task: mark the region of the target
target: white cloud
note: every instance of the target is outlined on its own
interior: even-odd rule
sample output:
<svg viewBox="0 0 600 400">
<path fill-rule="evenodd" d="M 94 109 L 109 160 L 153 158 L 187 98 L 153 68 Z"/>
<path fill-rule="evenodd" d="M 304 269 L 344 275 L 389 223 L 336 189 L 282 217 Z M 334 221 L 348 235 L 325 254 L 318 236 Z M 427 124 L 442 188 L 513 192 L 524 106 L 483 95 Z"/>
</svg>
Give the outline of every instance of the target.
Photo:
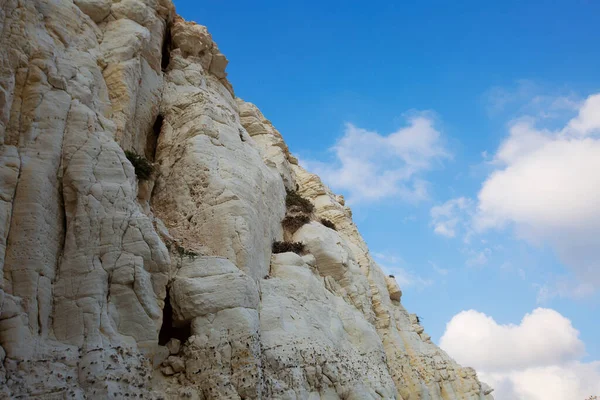
<svg viewBox="0 0 600 400">
<path fill-rule="evenodd" d="M 587 396 L 600 393 L 600 362 L 583 363 L 579 360 L 585 353 L 584 343 L 579 339 L 579 332 L 572 326 L 571 321 L 554 310 L 539 308 L 525 316 L 519 324 L 499 324 L 490 317 L 474 310 L 464 311 L 454 316 L 448 324 L 439 345 L 461 364 L 475 367 L 481 379 L 495 388 L 494 394 L 496 399 L 527 400 L 584 400 Z"/>
<path fill-rule="evenodd" d="M 561 129 L 550 130 L 536 128 L 534 119 L 529 118 L 521 119 L 511 124 L 509 137 L 501 144 L 494 158 L 495 169 L 483 184 L 478 196 L 478 205 L 474 223 L 474 228 L 480 232 L 512 225 L 516 228 L 517 235 L 535 244 L 550 243 L 562 261 L 571 268 L 581 280 L 600 287 L 600 247 L 598 243 L 600 232 L 600 149 L 600 95 L 589 96 L 580 108 L 578 115 L 572 119 Z"/>
<path fill-rule="evenodd" d="M 431 223 L 433 226 L 436 234 L 448 237 L 455 237 L 457 232 L 457 228 L 465 223 L 465 218 L 473 207 L 473 200 L 463 197 L 452 199 L 441 205 L 432 207 L 430 211 Z"/>
<path fill-rule="evenodd" d="M 464 248 L 461 252 L 467 256 L 465 263 L 467 267 L 480 267 L 487 264 L 492 253 L 492 249 L 488 247 L 478 249 L 470 245 L 471 240 L 473 233 L 471 226 L 475 210 L 475 203 L 472 199 L 464 197 L 459 197 L 447 201 L 441 205 L 432 207 L 430 211 L 431 221 L 430 225 L 433 226 L 434 232 L 436 234 L 450 238 L 456 237 L 459 233 L 463 233 L 463 241 L 468 247 Z M 481 244 L 486 244 L 487 240 L 481 239 Z"/>
<path fill-rule="evenodd" d="M 479 373 L 480 379 L 496 389 L 493 393 L 498 400 L 508 399 L 513 400 L 586 400 L 590 396 L 600 392 L 600 362 L 583 363 L 575 361 L 560 365 L 532 368 L 503 374 L 497 373 Z"/>
<path fill-rule="evenodd" d="M 584 352 L 584 344 L 578 339 L 579 332 L 572 326 L 570 321 L 557 312 L 550 309 L 539 308 L 525 316 L 519 325 L 501 325 L 495 322 L 492 318 L 474 310 L 464 311 L 458 314 L 447 324 L 445 332 L 440 342 L 440 346 L 451 354 L 456 354 L 457 361 L 478 369 L 490 371 L 506 371 L 519 368 L 553 365 L 579 358 Z"/>
<path fill-rule="evenodd" d="M 467 267 L 474 267 L 486 265 L 488 262 L 488 258 L 491 253 L 491 249 L 487 248 L 479 251 L 472 249 L 468 250 L 469 257 L 466 262 Z"/>
<path fill-rule="evenodd" d="M 582 135 L 589 135 L 595 133 L 600 133 L 600 94 L 589 96 L 579 110 L 579 115 L 570 121 L 565 130 L 565 133 L 568 133 Z"/>
<path fill-rule="evenodd" d="M 346 124 L 344 135 L 331 149 L 337 160 L 332 164 L 310 161 L 304 163 L 334 189 L 348 193 L 349 202 L 359 202 L 374 201 L 389 197 L 398 197 L 408 201 L 417 201 L 427 198 L 427 183 L 421 176 L 423 172 L 431 168 L 434 162 L 450 157 L 441 142 L 441 134 L 434 126 L 434 120 L 431 113 L 413 113 L 408 119 L 408 125 L 388 135 L 384 135 L 357 127 L 351 124 Z"/>
<path fill-rule="evenodd" d="M 576 282 L 565 277 L 563 277 L 554 279 L 549 282 L 542 284 L 534 284 L 534 286 L 537 290 L 537 304 L 544 304 L 555 297 L 576 299 L 583 298 L 594 293 L 595 289 L 593 285 L 585 282 Z"/>
<path fill-rule="evenodd" d="M 493 87 L 485 93 L 484 98 L 487 108 L 488 114 L 493 115 L 504 114 L 508 112 L 510 114 L 526 114 L 534 116 L 541 119 L 553 119 L 563 117 L 567 113 L 571 112 L 579 108 L 581 102 L 578 97 L 571 92 L 558 88 L 545 87 L 530 80 L 519 80 L 511 87 Z"/>
</svg>

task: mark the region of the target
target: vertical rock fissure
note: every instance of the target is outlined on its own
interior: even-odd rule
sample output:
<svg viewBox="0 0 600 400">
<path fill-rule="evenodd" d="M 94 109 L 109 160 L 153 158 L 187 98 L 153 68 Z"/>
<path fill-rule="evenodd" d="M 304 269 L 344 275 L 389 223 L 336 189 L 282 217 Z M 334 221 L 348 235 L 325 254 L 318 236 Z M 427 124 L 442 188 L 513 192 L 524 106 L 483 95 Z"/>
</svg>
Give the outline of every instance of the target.
<svg viewBox="0 0 600 400">
<path fill-rule="evenodd" d="M 163 115 L 159 113 L 157 116 L 153 125 L 152 131 L 148 137 L 146 143 L 146 147 L 145 152 L 146 158 L 152 162 L 156 162 L 156 150 L 158 141 L 162 128 L 164 121 Z"/>
<path fill-rule="evenodd" d="M 171 31 L 171 23 L 167 22 L 163 41 L 161 61 L 161 68 L 163 72 L 168 68 L 170 61 L 170 54 L 172 38 Z"/>
</svg>

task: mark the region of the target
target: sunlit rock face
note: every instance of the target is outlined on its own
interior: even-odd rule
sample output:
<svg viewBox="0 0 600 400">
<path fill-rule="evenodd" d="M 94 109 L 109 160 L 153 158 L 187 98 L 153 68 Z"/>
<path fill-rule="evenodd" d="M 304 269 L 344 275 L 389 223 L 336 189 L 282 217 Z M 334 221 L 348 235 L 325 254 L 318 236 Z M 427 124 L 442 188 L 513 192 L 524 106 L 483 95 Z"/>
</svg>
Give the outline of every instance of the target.
<svg viewBox="0 0 600 400">
<path fill-rule="evenodd" d="M 351 217 L 351 210 L 314 175 L 300 167 L 277 130 L 254 105 L 235 97 L 225 71 L 228 62 L 205 27 L 178 17 L 170 0 L 0 0 L 0 325 L 0 398 L 77 399 L 167 398 L 172 399 L 447 399 L 491 400 L 491 389 L 478 381 L 475 371 L 458 365 L 432 343 L 415 316 L 401 306 L 402 289 L 375 264 Z M 286 191 L 292 190 L 309 200 L 315 209 L 304 214 L 308 223 L 293 229 L 281 225 L 285 216 L 299 214 L 286 205 Z M 304 243 L 304 252 L 272 254 L 272 243 L 285 240 Z M 132 153 L 154 168 L 150 178 L 143 179 Z M 331 227 L 321 224 L 322 217 L 334 223 Z"/>
</svg>

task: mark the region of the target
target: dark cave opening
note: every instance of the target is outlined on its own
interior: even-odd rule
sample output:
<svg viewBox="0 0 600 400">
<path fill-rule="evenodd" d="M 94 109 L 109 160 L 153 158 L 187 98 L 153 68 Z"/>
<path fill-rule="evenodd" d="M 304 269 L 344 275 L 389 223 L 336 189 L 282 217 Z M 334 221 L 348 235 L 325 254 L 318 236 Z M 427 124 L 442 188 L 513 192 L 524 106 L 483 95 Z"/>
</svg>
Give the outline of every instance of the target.
<svg viewBox="0 0 600 400">
<path fill-rule="evenodd" d="M 162 49 L 161 66 L 162 71 L 166 71 L 169 65 L 170 61 L 170 54 L 172 38 L 170 25 L 167 25 L 165 32 Z"/>
<path fill-rule="evenodd" d="M 172 337 L 179 340 L 184 344 L 191 335 L 191 325 L 189 322 L 182 326 L 175 326 L 173 319 L 173 310 L 170 301 L 169 291 L 167 288 L 167 295 L 165 299 L 165 304 L 163 310 L 163 320 L 159 335 L 159 345 L 165 346 Z"/>
<path fill-rule="evenodd" d="M 148 135 L 147 139 L 146 148 L 146 158 L 152 162 L 155 162 L 156 158 L 156 150 L 158 141 L 162 128 L 164 121 L 164 117 L 160 114 L 158 114 L 153 125 L 152 132 Z"/>
</svg>

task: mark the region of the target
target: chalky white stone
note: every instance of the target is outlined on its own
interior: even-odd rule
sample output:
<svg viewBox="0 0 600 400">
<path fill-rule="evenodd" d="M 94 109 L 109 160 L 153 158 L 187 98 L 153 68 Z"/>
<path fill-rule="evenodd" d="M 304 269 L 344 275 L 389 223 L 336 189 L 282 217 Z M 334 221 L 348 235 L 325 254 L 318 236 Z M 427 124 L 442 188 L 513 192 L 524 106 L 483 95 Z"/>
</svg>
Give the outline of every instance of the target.
<svg viewBox="0 0 600 400">
<path fill-rule="evenodd" d="M 479 382 L 473 369 L 460 367 L 432 342 L 415 316 L 401 306 L 402 289 L 375 264 L 341 196 L 333 194 L 317 177 L 300 167 L 277 130 L 254 105 L 235 97 L 225 71 L 228 62 L 205 27 L 178 17 L 170 0 L 0 0 L 0 313 L 0 398 L 66 398 L 307 399 L 491 400 L 491 388 Z M 286 214 L 286 190 L 296 190 L 316 206 L 309 222 L 294 233 L 284 232 L 280 222 Z M 124 150 L 136 152 L 155 165 L 149 180 L 140 181 Z M 271 254 L 272 243 L 285 238 L 304 242 L 306 254 Z M 322 217 L 335 223 L 335 231 L 319 222 Z"/>
</svg>

